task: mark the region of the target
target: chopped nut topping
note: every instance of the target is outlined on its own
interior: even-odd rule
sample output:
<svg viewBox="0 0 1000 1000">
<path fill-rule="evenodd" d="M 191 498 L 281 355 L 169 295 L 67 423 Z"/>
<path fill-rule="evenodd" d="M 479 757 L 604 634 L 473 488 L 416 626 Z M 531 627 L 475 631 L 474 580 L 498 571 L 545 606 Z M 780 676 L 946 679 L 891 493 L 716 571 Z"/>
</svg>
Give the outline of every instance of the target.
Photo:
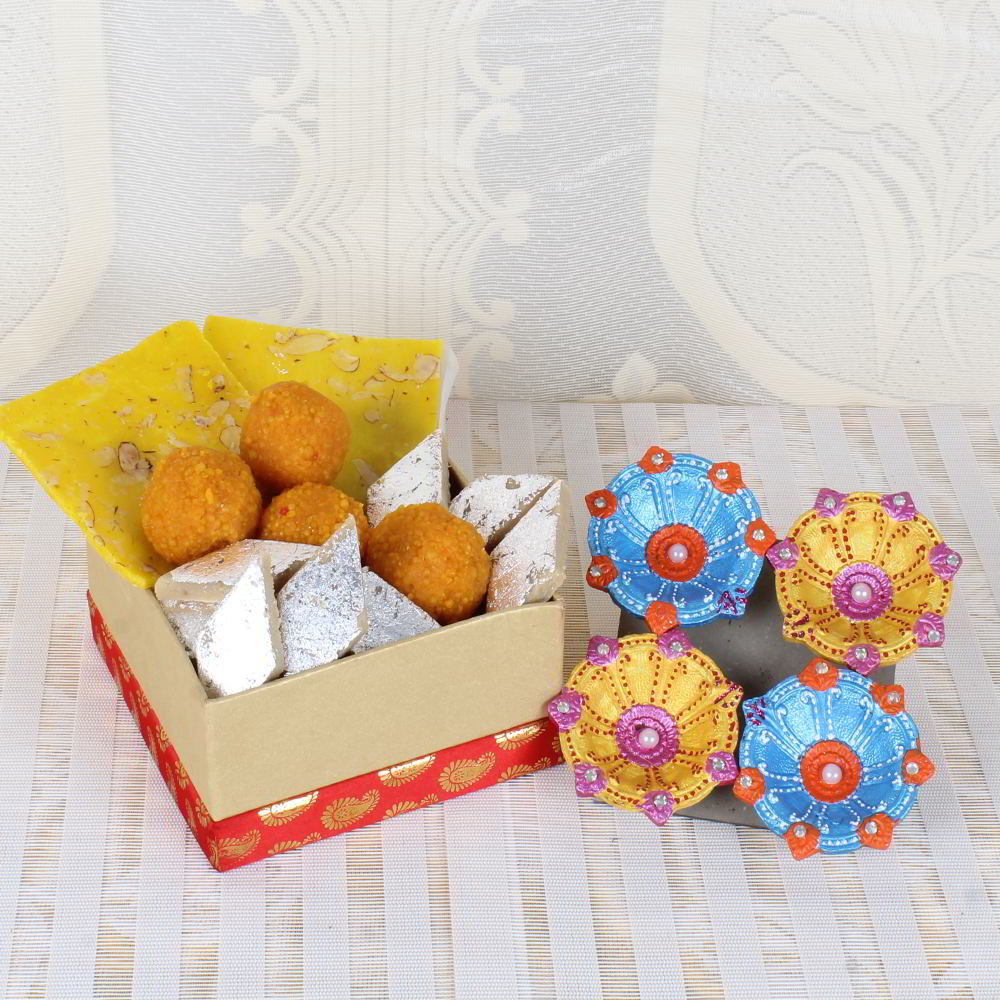
<svg viewBox="0 0 1000 1000">
<path fill-rule="evenodd" d="M 338 368 L 346 372 L 354 372 L 359 368 L 360 360 L 359 356 L 352 355 L 341 349 L 339 349 L 333 353 L 333 359 Z"/>
<path fill-rule="evenodd" d="M 188 365 L 177 369 L 176 376 L 176 386 L 188 402 L 195 402 L 195 397 L 192 380 L 192 367 Z"/>
</svg>

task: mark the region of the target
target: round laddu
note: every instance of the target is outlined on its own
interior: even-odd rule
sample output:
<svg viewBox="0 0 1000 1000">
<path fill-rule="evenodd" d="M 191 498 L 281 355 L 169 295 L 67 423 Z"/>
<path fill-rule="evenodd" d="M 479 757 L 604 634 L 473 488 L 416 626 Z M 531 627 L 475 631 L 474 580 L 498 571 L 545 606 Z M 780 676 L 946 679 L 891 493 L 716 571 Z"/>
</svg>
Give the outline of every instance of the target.
<svg viewBox="0 0 1000 1000">
<path fill-rule="evenodd" d="M 401 507 L 388 514 L 372 531 L 367 550 L 367 563 L 372 570 L 442 624 L 449 624 L 469 617 L 479 608 L 488 587 L 491 561 L 479 532 L 473 526 L 451 514 L 439 504 L 426 503 Z"/>
<path fill-rule="evenodd" d="M 260 537 L 264 539 L 319 545 L 325 543 L 348 515 L 353 515 L 357 526 L 361 551 L 364 552 L 369 533 L 369 526 L 361 504 L 335 487 L 316 483 L 306 483 L 291 488 L 276 496 L 265 509 L 261 519 Z"/>
<path fill-rule="evenodd" d="M 237 456 L 226 451 L 194 446 L 175 450 L 156 465 L 141 503 L 141 521 L 143 530 L 151 545 L 163 558 L 172 563 L 181 564 L 251 536 L 255 532 L 261 511 L 262 501 L 249 466 Z"/>
<path fill-rule="evenodd" d="M 340 471 L 350 442 L 351 428 L 346 415 L 333 401 L 302 383 L 291 381 L 272 384 L 254 398 L 243 423 L 240 446 L 242 458 L 248 463 L 261 486 L 274 493 L 305 482 L 329 484 Z"/>
</svg>

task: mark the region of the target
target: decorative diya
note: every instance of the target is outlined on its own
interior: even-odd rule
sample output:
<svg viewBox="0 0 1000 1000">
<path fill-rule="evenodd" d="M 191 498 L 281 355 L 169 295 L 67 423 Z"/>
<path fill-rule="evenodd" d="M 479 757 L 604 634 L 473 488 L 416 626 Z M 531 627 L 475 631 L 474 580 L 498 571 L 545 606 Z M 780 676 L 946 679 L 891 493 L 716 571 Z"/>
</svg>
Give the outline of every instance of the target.
<svg viewBox="0 0 1000 1000">
<path fill-rule="evenodd" d="M 703 800 L 717 785 L 733 782 L 738 772 L 734 755 L 738 737 L 737 710 L 743 690 L 727 680 L 713 661 L 692 647 L 678 628 L 659 636 L 651 634 L 624 637 L 620 640 L 602 636 L 591 638 L 586 659 L 575 668 L 565 688 L 548 705 L 548 713 L 559 729 L 563 756 L 574 769 L 577 795 L 596 798 L 623 809 L 643 811 L 656 825 L 663 825 L 673 812 Z"/>
<path fill-rule="evenodd" d="M 962 564 L 962 557 L 944 543 L 933 523 L 918 513 L 908 492 L 884 494 L 861 492 L 845 495 L 825 488 L 819 492 L 813 508 L 801 516 L 787 537 L 771 546 L 766 555 L 775 568 L 777 597 L 784 617 L 784 638 L 802 643 L 865 674 L 879 667 L 897 662 L 922 646 L 940 646 L 944 640 L 944 615 L 949 604 L 953 579 Z"/>
<path fill-rule="evenodd" d="M 913 721 L 904 709 L 904 690 L 897 685 L 881 686 L 862 676 L 821 659 L 813 659 L 799 676 L 784 679 L 763 696 L 744 702 L 745 725 L 740 748 L 740 772 L 732 790 L 737 797 L 753 805 L 760 819 L 774 832 L 785 839 L 796 860 L 817 852 L 846 853 L 863 846 L 884 849 L 890 845 L 895 825 L 907 815 L 916 799 L 917 787 L 933 775 L 934 765 L 919 751 L 919 736 Z"/>
<path fill-rule="evenodd" d="M 742 481 L 740 466 L 731 462 L 714 463 L 691 454 L 672 454 L 660 447 L 651 447 L 637 464 L 628 466 L 605 488 L 587 495 L 586 502 L 591 515 L 588 536 L 592 559 L 585 576 L 589 585 L 606 591 L 621 608 L 646 620 L 651 631 L 659 635 L 678 624 L 695 625 L 723 616 L 736 617 L 742 615 L 748 597 L 759 576 L 764 556 L 777 538 L 761 517 L 757 499 Z"/>
</svg>

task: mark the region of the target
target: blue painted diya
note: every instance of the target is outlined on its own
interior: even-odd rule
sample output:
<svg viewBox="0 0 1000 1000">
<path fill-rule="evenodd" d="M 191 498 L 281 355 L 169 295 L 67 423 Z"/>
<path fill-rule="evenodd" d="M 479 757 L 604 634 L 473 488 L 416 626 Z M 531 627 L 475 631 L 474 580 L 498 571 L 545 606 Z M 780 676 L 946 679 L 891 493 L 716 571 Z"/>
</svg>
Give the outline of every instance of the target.
<svg viewBox="0 0 1000 1000">
<path fill-rule="evenodd" d="M 661 634 L 679 625 L 699 625 L 720 616 L 740 617 L 761 570 L 764 556 L 777 538 L 761 517 L 758 501 L 742 480 L 740 467 L 734 462 L 713 463 L 692 454 L 674 454 L 654 445 L 637 464 L 628 466 L 606 487 L 585 497 L 591 516 L 588 538 L 592 559 L 585 576 L 590 586 L 606 591 L 619 606 L 634 615 L 645 618 L 652 632 Z"/>
<path fill-rule="evenodd" d="M 752 805 L 763 823 L 785 840 L 796 860 L 820 851 L 845 854 L 864 846 L 884 850 L 891 843 L 894 826 L 908 814 L 916 799 L 917 787 L 933 775 L 934 766 L 919 750 L 919 735 L 912 719 L 904 710 L 904 690 L 897 685 L 882 686 L 863 676 L 821 659 L 814 659 L 799 676 L 784 679 L 763 696 L 743 702 L 745 724 L 739 752 L 741 769 L 733 788 L 735 796 Z"/>
</svg>

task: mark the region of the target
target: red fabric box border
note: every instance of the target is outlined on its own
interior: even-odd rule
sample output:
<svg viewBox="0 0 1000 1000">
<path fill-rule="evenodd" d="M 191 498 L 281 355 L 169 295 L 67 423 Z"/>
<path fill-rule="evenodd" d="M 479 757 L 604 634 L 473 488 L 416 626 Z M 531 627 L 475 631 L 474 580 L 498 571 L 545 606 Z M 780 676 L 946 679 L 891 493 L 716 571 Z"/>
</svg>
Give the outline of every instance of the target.
<svg viewBox="0 0 1000 1000">
<path fill-rule="evenodd" d="M 528 722 L 519 727 L 461 744 L 371 773 L 364 774 L 222 820 L 212 819 L 89 592 L 88 603 L 94 640 L 173 798 L 212 867 L 225 871 L 403 813 L 535 772 L 562 762 L 557 729 L 548 718 Z"/>
</svg>

